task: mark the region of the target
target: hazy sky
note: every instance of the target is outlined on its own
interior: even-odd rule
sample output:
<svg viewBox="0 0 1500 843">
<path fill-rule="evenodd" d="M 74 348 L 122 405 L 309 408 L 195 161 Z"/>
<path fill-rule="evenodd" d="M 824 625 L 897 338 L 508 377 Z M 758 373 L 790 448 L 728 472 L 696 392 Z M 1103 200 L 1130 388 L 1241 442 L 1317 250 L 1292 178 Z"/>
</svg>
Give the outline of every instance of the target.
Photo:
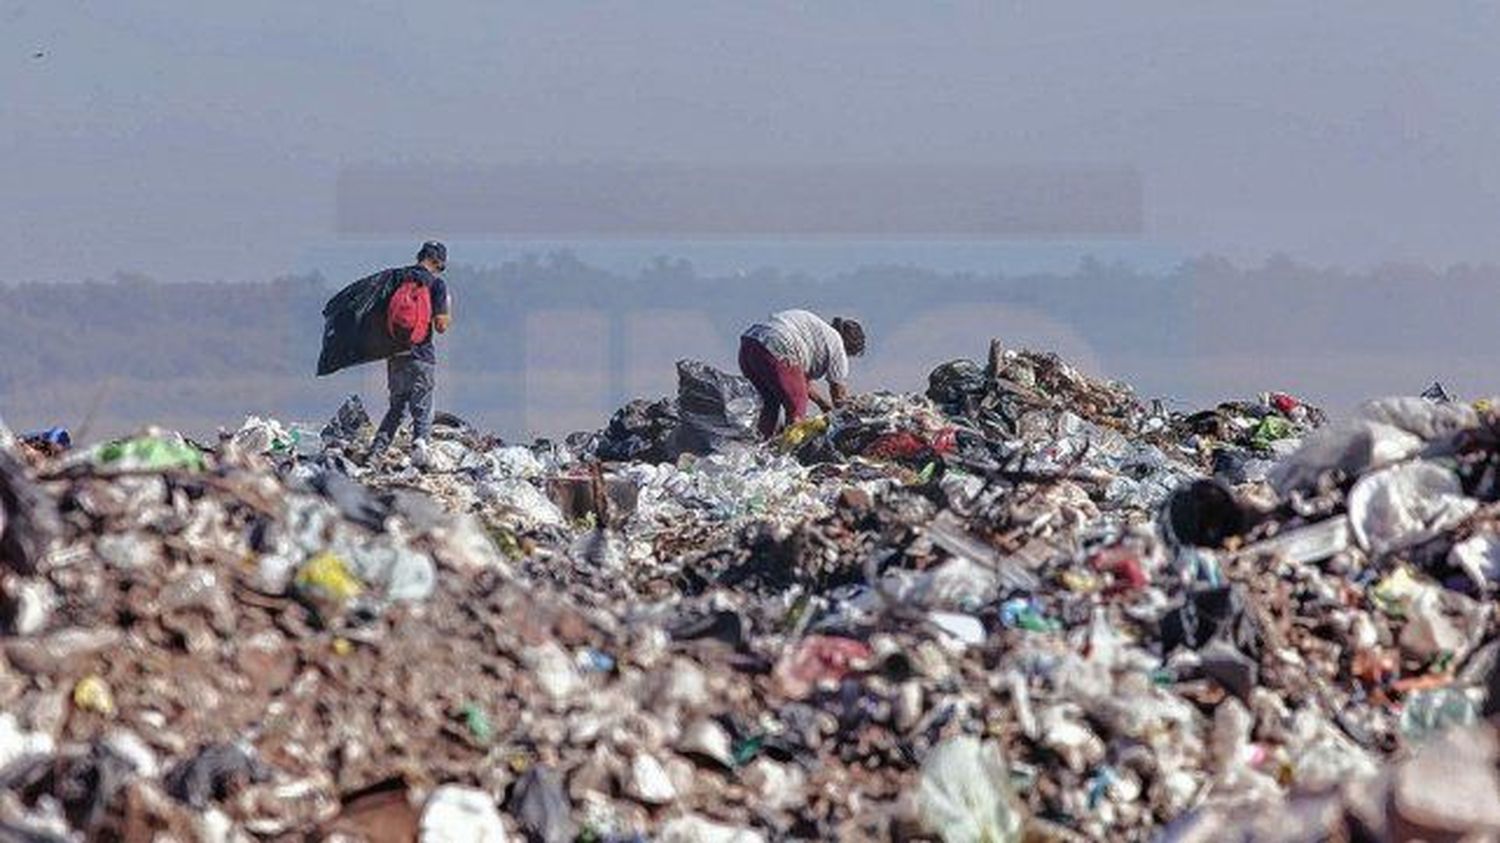
<svg viewBox="0 0 1500 843">
<path fill-rule="evenodd" d="M 1145 185 L 1147 238 L 1189 251 L 1216 251 L 1256 263 L 1273 250 L 1320 262 L 1500 260 L 1500 108 L 1500 10 L 1477 3 L 1325 2 L 921 3 L 876 0 L 806 3 L 683 2 L 515 3 L 481 0 L 212 3 L 52 0 L 0 0 L 0 246 L 32 280 L 78 279 L 132 268 L 166 279 L 258 279 L 297 268 L 300 257 L 335 238 L 334 183 L 343 163 L 663 162 L 935 162 L 1127 165 L 1138 169 Z"/>
</svg>

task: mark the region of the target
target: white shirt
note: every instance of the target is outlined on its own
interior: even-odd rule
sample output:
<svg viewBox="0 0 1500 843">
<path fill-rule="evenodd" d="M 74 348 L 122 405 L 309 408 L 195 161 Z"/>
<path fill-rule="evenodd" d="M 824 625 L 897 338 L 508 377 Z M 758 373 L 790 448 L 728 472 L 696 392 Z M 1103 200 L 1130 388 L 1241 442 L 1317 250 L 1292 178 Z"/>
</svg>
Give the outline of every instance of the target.
<svg viewBox="0 0 1500 843">
<path fill-rule="evenodd" d="M 765 321 L 751 326 L 743 335 L 759 342 L 778 359 L 802 369 L 810 381 L 826 377 L 831 384 L 842 384 L 846 382 L 849 374 L 849 363 L 841 335 L 828 323 L 810 311 L 795 309 L 775 313 Z"/>
</svg>

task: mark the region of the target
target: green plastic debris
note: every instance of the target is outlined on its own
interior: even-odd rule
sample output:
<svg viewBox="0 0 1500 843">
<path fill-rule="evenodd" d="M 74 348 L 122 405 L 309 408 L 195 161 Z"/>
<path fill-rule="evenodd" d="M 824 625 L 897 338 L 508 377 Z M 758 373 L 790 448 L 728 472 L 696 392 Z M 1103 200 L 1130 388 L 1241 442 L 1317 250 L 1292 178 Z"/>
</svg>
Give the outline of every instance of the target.
<svg viewBox="0 0 1500 843">
<path fill-rule="evenodd" d="M 479 742 L 483 744 L 489 743 L 493 737 L 493 727 L 484 710 L 477 703 L 466 703 L 460 710 L 459 714 L 470 734 Z"/>
<path fill-rule="evenodd" d="M 758 755 L 766 738 L 762 735 L 757 735 L 738 743 L 732 750 L 733 760 L 736 766 L 742 766 L 748 763 Z"/>
<path fill-rule="evenodd" d="M 947 740 L 932 750 L 922 767 L 918 798 L 923 825 L 944 843 L 1015 843 L 1022 839 L 1024 823 L 1020 808 L 1012 787 L 1010 772 L 997 745 L 971 736 L 959 736 Z"/>
<path fill-rule="evenodd" d="M 1254 447 L 1261 450 L 1269 450 L 1274 442 L 1292 437 L 1295 433 L 1292 423 L 1284 418 L 1277 416 L 1267 416 L 1259 422 L 1252 434 L 1251 442 Z"/>
<path fill-rule="evenodd" d="M 206 460 L 199 450 L 180 440 L 150 436 L 112 442 L 101 445 L 95 450 L 92 461 L 98 467 L 113 471 L 152 471 L 181 470 L 200 471 L 206 468 Z"/>
</svg>

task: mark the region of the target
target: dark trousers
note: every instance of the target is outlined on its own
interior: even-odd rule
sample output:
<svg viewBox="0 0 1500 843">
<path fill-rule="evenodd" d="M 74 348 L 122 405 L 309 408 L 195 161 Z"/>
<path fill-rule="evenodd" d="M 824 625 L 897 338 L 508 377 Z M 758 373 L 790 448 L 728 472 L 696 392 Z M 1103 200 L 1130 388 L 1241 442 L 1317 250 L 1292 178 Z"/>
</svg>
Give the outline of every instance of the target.
<svg viewBox="0 0 1500 843">
<path fill-rule="evenodd" d="M 414 441 L 426 440 L 430 437 L 433 415 L 433 394 L 435 379 L 435 364 L 418 360 L 409 354 L 394 356 L 388 359 L 388 385 L 390 404 L 375 438 L 374 446 L 378 449 L 388 446 L 396 435 L 405 414 L 409 411 L 412 418 L 412 435 Z"/>
<path fill-rule="evenodd" d="M 787 424 L 797 423 L 805 415 L 809 398 L 807 377 L 801 368 L 779 359 L 758 341 L 749 337 L 742 337 L 739 358 L 740 371 L 756 388 L 762 398 L 762 407 L 759 419 L 759 431 L 762 437 L 769 438 L 777 432 L 778 418 L 784 409 Z"/>
</svg>

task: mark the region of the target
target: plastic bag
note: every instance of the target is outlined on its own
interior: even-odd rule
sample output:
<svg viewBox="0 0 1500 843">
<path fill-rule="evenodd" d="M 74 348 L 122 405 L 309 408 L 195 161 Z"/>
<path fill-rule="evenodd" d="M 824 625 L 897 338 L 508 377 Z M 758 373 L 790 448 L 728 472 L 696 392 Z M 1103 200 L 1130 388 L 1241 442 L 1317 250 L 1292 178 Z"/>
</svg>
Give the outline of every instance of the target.
<svg viewBox="0 0 1500 843">
<path fill-rule="evenodd" d="M 617 410 L 597 444 L 596 455 L 602 460 L 627 462 L 638 461 L 656 463 L 671 461 L 667 445 L 680 424 L 676 410 L 671 401 L 664 399 L 653 402 L 637 399 Z"/>
<path fill-rule="evenodd" d="M 324 376 L 354 365 L 386 358 L 404 349 L 389 333 L 385 324 L 385 304 L 395 289 L 400 273 L 393 269 L 387 269 L 353 282 L 331 298 L 323 309 L 325 321 L 322 345 L 316 375 Z"/>
<path fill-rule="evenodd" d="M 681 424 L 673 434 L 668 450 L 672 457 L 685 453 L 703 455 L 718 452 L 735 443 L 750 443 L 758 440 L 757 426 L 761 405 L 759 393 L 748 379 L 724 372 L 699 361 L 681 360 L 677 362 L 678 388 L 677 408 Z"/>
<path fill-rule="evenodd" d="M 1348 505 L 1354 535 L 1360 546 L 1376 558 L 1421 543 L 1453 527 L 1479 507 L 1478 501 L 1464 496 L 1458 476 L 1451 470 L 1429 462 L 1416 462 L 1390 468 L 1364 477 L 1350 490 Z"/>
<path fill-rule="evenodd" d="M 99 474 L 115 472 L 148 472 L 172 470 L 200 471 L 206 468 L 206 461 L 203 453 L 177 436 L 144 436 L 133 439 L 107 443 L 97 447 L 92 453 L 92 459 Z"/>
<path fill-rule="evenodd" d="M 947 740 L 932 751 L 923 764 L 918 797 L 923 825 L 945 843 L 1008 843 L 1021 840 L 1024 823 L 1011 787 L 1009 769 L 995 744 L 981 742 L 973 736 L 961 736 Z"/>
</svg>

